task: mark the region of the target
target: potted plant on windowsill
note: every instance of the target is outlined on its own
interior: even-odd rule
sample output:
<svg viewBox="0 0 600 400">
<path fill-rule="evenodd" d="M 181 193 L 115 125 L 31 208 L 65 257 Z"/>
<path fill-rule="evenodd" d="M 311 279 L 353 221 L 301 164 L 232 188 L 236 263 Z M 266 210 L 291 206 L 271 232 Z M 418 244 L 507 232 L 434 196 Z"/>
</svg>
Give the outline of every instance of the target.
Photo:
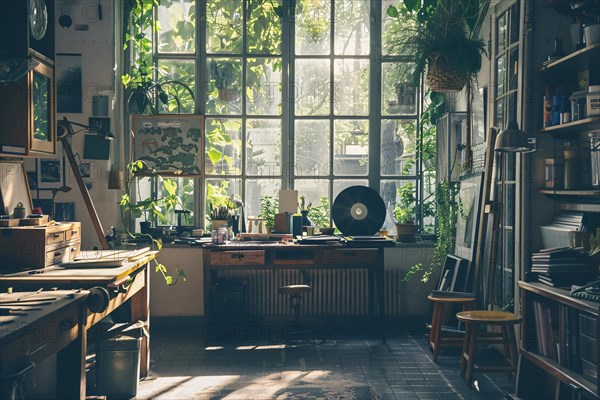
<svg viewBox="0 0 600 400">
<path fill-rule="evenodd" d="M 397 189 L 398 201 L 395 205 L 393 211 L 396 228 L 397 238 L 395 239 L 399 242 L 415 242 L 419 226 L 416 222 L 417 212 L 417 208 L 414 185 L 411 183 L 407 183 Z"/>
<path fill-rule="evenodd" d="M 278 200 L 270 196 L 263 196 L 260 201 L 260 212 L 258 217 L 264 219 L 264 224 L 267 230 L 267 234 L 271 232 L 275 225 L 275 214 L 278 213 L 279 206 L 278 204 Z"/>
<path fill-rule="evenodd" d="M 335 228 L 330 227 L 330 208 L 329 199 L 326 197 L 320 197 L 318 205 L 313 205 L 309 208 L 308 213 L 308 217 L 314 226 L 318 227 L 321 233 L 325 235 L 333 235 Z"/>
<path fill-rule="evenodd" d="M 486 0 L 439 0 L 425 1 L 405 0 L 399 7 L 388 6 L 387 15 L 397 20 L 398 40 L 395 45 L 400 53 L 414 55 L 415 59 L 415 67 L 412 81 L 415 86 L 419 84 L 422 73 L 427 69 L 427 82 L 432 91 L 449 93 L 461 91 L 467 82 L 474 80 L 482 65 L 481 57 L 485 50 L 484 42 L 476 36 L 480 15 L 488 8 L 482 7 Z"/>
</svg>

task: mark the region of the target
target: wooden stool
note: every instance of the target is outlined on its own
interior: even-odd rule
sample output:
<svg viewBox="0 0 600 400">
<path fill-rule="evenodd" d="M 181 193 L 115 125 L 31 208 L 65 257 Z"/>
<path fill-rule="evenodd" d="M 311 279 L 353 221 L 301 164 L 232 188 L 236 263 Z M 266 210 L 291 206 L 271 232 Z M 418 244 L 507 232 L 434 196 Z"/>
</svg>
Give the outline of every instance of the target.
<svg viewBox="0 0 600 400">
<path fill-rule="evenodd" d="M 521 322 L 521 318 L 511 312 L 497 311 L 473 310 L 471 311 L 463 311 L 456 314 L 457 319 L 465 323 L 466 329 L 461 358 L 461 375 L 471 386 L 474 370 L 486 372 L 497 372 L 508 371 L 512 373 L 516 373 L 518 357 L 514 326 Z M 499 326 L 501 330 L 501 336 L 495 335 L 490 337 L 499 339 L 489 341 L 495 343 L 502 343 L 505 359 L 509 365 L 507 366 L 489 366 L 487 367 L 476 365 L 476 344 L 478 336 L 477 325 L 492 326 Z"/>
<path fill-rule="evenodd" d="M 285 295 L 289 296 L 290 306 L 294 312 L 294 319 L 297 323 L 299 319 L 301 303 L 303 294 L 311 292 L 311 286 L 303 284 L 297 285 L 291 285 L 283 286 L 278 289 L 278 295 Z"/>
<path fill-rule="evenodd" d="M 446 338 L 442 337 L 442 321 L 444 305 L 447 304 L 451 305 L 458 304 L 462 304 L 463 310 L 470 310 L 472 303 L 477 299 L 474 297 L 459 297 L 455 298 L 449 297 L 436 297 L 430 294 L 427 300 L 434 302 L 433 314 L 431 324 L 431 328 L 429 333 L 428 342 L 429 346 L 433 353 L 433 359 L 435 363 L 438 357 L 439 349 L 442 347 L 461 347 L 464 338 Z"/>
</svg>

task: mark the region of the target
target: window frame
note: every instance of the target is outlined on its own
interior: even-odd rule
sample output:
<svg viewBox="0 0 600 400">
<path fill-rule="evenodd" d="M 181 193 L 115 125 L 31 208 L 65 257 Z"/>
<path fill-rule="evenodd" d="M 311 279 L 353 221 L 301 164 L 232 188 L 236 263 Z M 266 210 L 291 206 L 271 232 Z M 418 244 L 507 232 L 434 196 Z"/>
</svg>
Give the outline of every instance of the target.
<svg viewBox="0 0 600 400">
<path fill-rule="evenodd" d="M 303 120 L 328 120 L 330 129 L 329 162 L 328 174 L 316 175 L 316 179 L 327 181 L 329 200 L 333 203 L 334 185 L 345 180 L 359 179 L 368 182 L 368 186 L 381 193 L 381 181 L 406 182 L 415 182 L 417 206 L 425 196 L 423 171 L 421 115 L 424 105 L 424 87 L 417 88 L 416 113 L 408 115 L 396 114 L 384 115 L 382 96 L 383 67 L 385 63 L 412 62 L 412 56 L 384 54 L 382 47 L 382 30 L 386 14 L 384 2 L 377 0 L 369 0 L 370 52 L 366 55 L 336 55 L 334 46 L 335 32 L 334 9 L 336 0 L 331 0 L 332 8 L 330 23 L 330 54 L 322 56 L 308 55 L 296 55 L 294 50 L 295 2 L 283 1 L 282 36 L 282 94 L 281 115 L 248 115 L 245 104 L 246 75 L 242 72 L 242 113 L 238 115 L 215 115 L 206 113 L 207 93 L 205 86 L 208 79 L 206 66 L 212 57 L 241 57 L 244 72 L 248 58 L 273 57 L 269 54 L 247 54 L 246 49 L 246 17 L 243 22 L 244 30 L 243 48 L 240 54 L 211 53 L 207 51 L 208 29 L 206 1 L 194 0 L 196 8 L 196 38 L 195 51 L 189 53 L 159 52 L 158 32 L 153 33 L 153 63 L 156 68 L 161 60 L 195 61 L 195 114 L 204 115 L 206 122 L 212 118 L 227 118 L 242 119 L 241 169 L 239 174 L 224 175 L 207 173 L 204 166 L 200 175 L 194 178 L 194 210 L 201 210 L 194 215 L 194 224 L 199 227 L 205 224 L 205 197 L 204 188 L 208 180 L 221 178 L 241 180 L 241 198 L 245 200 L 247 182 L 260 177 L 246 174 L 246 123 L 250 118 L 279 119 L 281 123 L 281 173 L 269 178 L 280 180 L 282 189 L 293 189 L 295 180 L 308 177 L 296 174 L 295 161 L 295 122 Z M 296 116 L 292 102 L 285 100 L 294 98 L 294 81 L 296 60 L 319 58 L 329 60 L 331 83 L 335 82 L 334 67 L 336 60 L 351 59 L 366 59 L 369 66 L 369 98 L 367 114 L 362 116 L 336 115 L 332 100 L 329 106 L 329 114 L 322 116 Z M 366 175 L 335 175 L 333 167 L 335 153 L 334 122 L 341 119 L 363 119 L 368 121 L 368 169 Z M 390 175 L 381 175 L 381 120 L 410 121 L 415 123 L 415 174 L 404 175 L 400 172 Z M 335 85 L 331 84 L 329 90 L 330 101 L 334 98 Z M 424 216 L 418 215 L 418 223 L 422 228 Z M 154 6 L 154 18 L 158 18 L 158 8 Z M 245 16 L 246 1 L 242 1 Z"/>
</svg>

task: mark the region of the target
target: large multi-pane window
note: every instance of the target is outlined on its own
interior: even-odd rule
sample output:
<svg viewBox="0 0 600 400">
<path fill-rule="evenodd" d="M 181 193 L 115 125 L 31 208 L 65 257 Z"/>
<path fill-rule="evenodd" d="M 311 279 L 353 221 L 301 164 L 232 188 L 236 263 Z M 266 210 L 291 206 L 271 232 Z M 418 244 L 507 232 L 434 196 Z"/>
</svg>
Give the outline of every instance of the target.
<svg viewBox="0 0 600 400">
<path fill-rule="evenodd" d="M 352 185 L 366 185 L 380 191 L 388 210 L 386 225 L 393 233 L 393 210 L 402 187 L 414 190 L 417 202 L 423 195 L 418 137 L 419 91 L 407 83 L 412 65 L 410 56 L 396 53 L 394 44 L 398 34 L 398 21 L 388 18 L 386 8 L 402 2 L 397 0 L 298 0 L 294 2 L 279 0 L 163 0 L 155 12 L 161 28 L 155 36 L 155 61 L 160 79 L 181 81 L 194 90 L 196 103 L 179 105 L 171 103 L 159 109 L 161 113 L 197 113 L 205 116 L 205 150 L 201 175 L 184 182 L 189 194 L 191 185 L 195 185 L 195 210 L 201 219 L 209 202 L 218 202 L 232 195 L 244 201 L 246 216 L 259 214 L 260 200 L 265 195 L 277 197 L 279 188 L 294 188 L 310 202 L 317 205 L 323 198 L 331 203 L 340 191 Z"/>
</svg>

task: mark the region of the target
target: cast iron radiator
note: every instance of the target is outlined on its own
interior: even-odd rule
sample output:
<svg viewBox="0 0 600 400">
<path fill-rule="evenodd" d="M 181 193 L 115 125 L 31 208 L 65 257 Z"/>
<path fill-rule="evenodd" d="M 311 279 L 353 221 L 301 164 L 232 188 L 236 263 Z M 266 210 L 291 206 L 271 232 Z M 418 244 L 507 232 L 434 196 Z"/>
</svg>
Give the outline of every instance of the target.
<svg viewBox="0 0 600 400">
<path fill-rule="evenodd" d="M 368 316 L 368 272 L 363 269 L 329 269 L 305 270 L 313 291 L 304 297 L 301 310 L 301 315 L 316 316 Z M 277 316 L 292 315 L 287 296 L 280 296 L 277 292 L 280 286 L 305 283 L 299 270 L 274 270 L 222 270 L 218 272 L 218 277 L 247 281 L 248 297 L 247 312 L 252 315 Z M 385 299 L 384 316 L 402 316 L 401 292 L 403 272 L 388 269 L 385 273 Z"/>
</svg>

